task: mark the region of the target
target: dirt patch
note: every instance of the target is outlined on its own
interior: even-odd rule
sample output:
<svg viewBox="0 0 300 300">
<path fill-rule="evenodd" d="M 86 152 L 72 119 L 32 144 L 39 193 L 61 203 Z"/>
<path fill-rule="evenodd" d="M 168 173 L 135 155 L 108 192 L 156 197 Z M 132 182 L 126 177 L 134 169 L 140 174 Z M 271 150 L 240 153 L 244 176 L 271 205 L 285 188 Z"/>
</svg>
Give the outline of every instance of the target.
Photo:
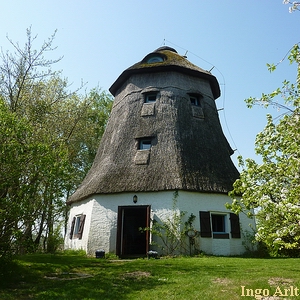
<svg viewBox="0 0 300 300">
<path fill-rule="evenodd" d="M 280 286 L 291 285 L 293 282 L 293 280 L 291 279 L 276 277 L 272 278 L 271 277 L 268 281 L 269 285 L 275 287 Z"/>
<path fill-rule="evenodd" d="M 93 276 L 89 274 L 79 273 L 69 273 L 66 272 L 62 273 L 55 273 L 49 274 L 43 277 L 46 279 L 55 280 L 73 280 L 87 278 L 93 277 Z"/>
<path fill-rule="evenodd" d="M 148 277 L 151 275 L 149 272 L 141 271 L 137 271 L 133 272 L 130 272 L 123 274 L 123 278 L 128 279 L 138 279 Z"/>
<path fill-rule="evenodd" d="M 216 278 L 212 280 L 212 282 L 217 284 L 224 285 L 228 285 L 232 283 L 233 282 L 229 279 L 225 278 Z"/>
</svg>

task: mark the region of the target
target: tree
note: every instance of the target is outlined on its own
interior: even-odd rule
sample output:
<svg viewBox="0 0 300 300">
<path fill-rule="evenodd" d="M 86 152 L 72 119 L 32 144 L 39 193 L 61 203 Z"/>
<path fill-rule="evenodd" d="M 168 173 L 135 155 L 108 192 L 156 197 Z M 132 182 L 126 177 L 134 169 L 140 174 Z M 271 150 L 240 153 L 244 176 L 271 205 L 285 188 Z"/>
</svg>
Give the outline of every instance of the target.
<svg viewBox="0 0 300 300">
<path fill-rule="evenodd" d="M 75 188 L 83 178 L 92 163 L 112 105 L 112 98 L 106 93 L 96 88 L 86 95 L 79 95 L 79 89 L 70 92 L 67 79 L 62 79 L 60 72 L 53 71 L 51 67 L 61 59 L 49 60 L 44 57 L 47 52 L 55 49 L 52 45 L 55 34 L 42 44 L 40 50 L 34 50 L 33 45 L 36 39 L 28 28 L 27 33 L 27 41 L 24 48 L 10 41 L 15 50 L 14 54 L 1 52 L 0 77 L 0 230 L 0 257 L 15 251 L 23 252 L 34 251 L 43 244 L 44 250 L 53 252 L 57 246 L 57 234 L 58 222 L 62 220 L 65 209 L 65 199 Z"/>
<path fill-rule="evenodd" d="M 294 2 L 287 0 L 283 0 L 283 4 L 290 4 L 291 6 L 289 8 L 289 12 L 291 13 L 297 10 L 299 10 L 300 4 L 300 2 L 298 1 L 292 1 Z"/>
<path fill-rule="evenodd" d="M 243 160 L 240 156 L 239 161 L 243 168 L 239 178 L 234 184 L 234 188 L 230 195 L 233 199 L 233 203 L 226 205 L 237 213 L 243 211 L 255 210 L 255 216 L 257 220 L 257 227 L 256 240 L 265 243 L 273 254 L 285 254 L 293 256 L 300 254 L 300 131 L 300 61 L 299 44 L 292 48 L 288 57 L 290 62 L 297 65 L 296 84 L 285 80 L 282 87 L 269 94 L 264 94 L 258 99 L 252 97 L 246 100 L 249 108 L 258 103 L 267 107 L 272 105 L 283 111 L 278 122 L 271 115 L 267 115 L 267 124 L 263 131 L 257 135 L 255 143 L 255 151 L 262 159 L 261 165 L 252 159 Z M 274 71 L 278 65 L 268 65 L 269 71 Z M 253 214 L 248 212 L 249 216 L 253 218 Z"/>
</svg>

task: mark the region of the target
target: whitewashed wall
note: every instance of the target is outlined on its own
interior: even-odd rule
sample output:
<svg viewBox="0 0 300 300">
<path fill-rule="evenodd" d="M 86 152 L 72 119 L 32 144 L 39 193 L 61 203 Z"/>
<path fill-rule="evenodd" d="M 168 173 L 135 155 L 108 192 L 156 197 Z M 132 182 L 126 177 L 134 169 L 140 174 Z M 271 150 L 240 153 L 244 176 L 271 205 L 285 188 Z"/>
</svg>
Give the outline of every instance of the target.
<svg viewBox="0 0 300 300">
<path fill-rule="evenodd" d="M 78 204 L 73 204 L 71 208 L 68 224 L 68 234 L 66 235 L 65 248 L 80 249 L 86 250 L 89 255 L 94 255 L 95 251 L 102 248 L 107 253 L 116 251 L 117 221 L 117 216 L 118 206 L 151 205 L 151 219 L 155 217 L 163 220 L 169 215 L 172 209 L 174 195 L 173 191 L 161 191 L 163 192 L 108 194 L 110 195 L 97 195 Z M 186 217 L 193 213 L 196 217 L 193 224 L 195 229 L 200 231 L 200 222 L 199 211 L 206 211 L 226 213 L 231 213 L 225 207 L 225 203 L 232 201 L 228 196 L 220 194 L 202 193 L 179 191 L 177 201 L 177 206 L 179 210 L 187 212 Z M 249 226 L 250 222 L 254 227 L 254 221 L 247 218 L 244 214 L 240 214 L 241 232 L 241 239 L 225 239 L 203 238 L 199 237 L 197 242 L 201 250 L 208 254 L 221 255 L 235 255 L 243 253 L 245 249 L 242 243 L 243 239 L 243 231 L 250 230 Z M 83 236 L 81 240 L 75 239 L 69 239 L 69 233 L 73 217 L 79 214 L 86 214 Z M 138 202 L 134 205 L 132 197 L 136 194 L 138 197 Z M 229 226 L 229 214 L 227 220 Z"/>
</svg>

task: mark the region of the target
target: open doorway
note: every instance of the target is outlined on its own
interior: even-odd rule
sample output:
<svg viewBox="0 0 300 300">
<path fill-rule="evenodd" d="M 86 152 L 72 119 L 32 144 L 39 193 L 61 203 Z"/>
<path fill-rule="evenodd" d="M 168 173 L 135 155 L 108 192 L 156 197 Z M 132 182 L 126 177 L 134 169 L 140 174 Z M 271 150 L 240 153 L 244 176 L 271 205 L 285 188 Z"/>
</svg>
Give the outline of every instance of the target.
<svg viewBox="0 0 300 300">
<path fill-rule="evenodd" d="M 119 206 L 118 209 L 117 239 L 117 255 L 121 257 L 137 257 L 144 256 L 147 254 L 149 247 L 149 231 L 142 230 L 145 228 L 150 226 L 150 206 Z"/>
</svg>

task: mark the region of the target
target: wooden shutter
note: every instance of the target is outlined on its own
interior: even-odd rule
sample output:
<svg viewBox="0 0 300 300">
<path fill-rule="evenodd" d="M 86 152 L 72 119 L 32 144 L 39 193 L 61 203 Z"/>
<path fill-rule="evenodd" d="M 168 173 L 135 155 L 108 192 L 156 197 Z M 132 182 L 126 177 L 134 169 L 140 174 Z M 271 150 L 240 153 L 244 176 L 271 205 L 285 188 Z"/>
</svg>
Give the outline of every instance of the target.
<svg viewBox="0 0 300 300">
<path fill-rule="evenodd" d="M 210 216 L 210 212 L 200 211 L 200 233 L 201 237 L 212 237 L 211 227 Z"/>
<path fill-rule="evenodd" d="M 76 217 L 73 217 L 73 218 L 70 231 L 70 237 L 69 235 L 70 239 L 72 239 L 75 225 Z"/>
<path fill-rule="evenodd" d="M 86 215 L 81 215 L 80 220 L 78 232 L 78 238 L 81 239 L 82 237 L 84 226 Z"/>
<path fill-rule="evenodd" d="M 231 237 L 234 238 L 241 238 L 240 227 L 239 216 L 233 213 L 230 213 L 230 217 L 231 231 Z"/>
</svg>

